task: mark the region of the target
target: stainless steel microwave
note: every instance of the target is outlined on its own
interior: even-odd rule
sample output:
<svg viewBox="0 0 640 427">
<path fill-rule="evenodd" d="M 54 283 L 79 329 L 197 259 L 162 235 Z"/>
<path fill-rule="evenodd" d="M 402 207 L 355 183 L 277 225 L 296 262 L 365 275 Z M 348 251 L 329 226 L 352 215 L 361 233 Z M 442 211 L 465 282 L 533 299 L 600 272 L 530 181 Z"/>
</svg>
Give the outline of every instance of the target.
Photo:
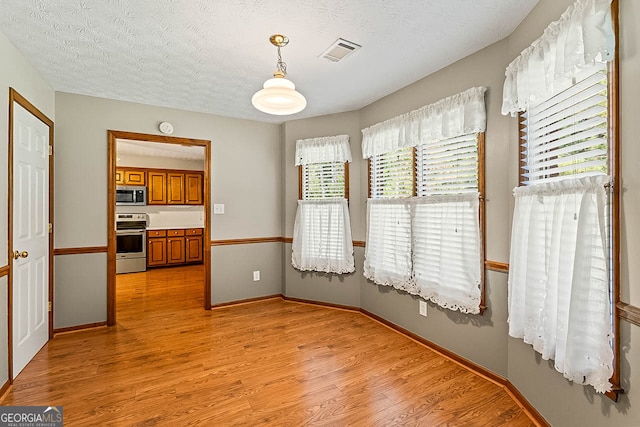
<svg viewBox="0 0 640 427">
<path fill-rule="evenodd" d="M 141 206 L 146 205 L 146 196 L 147 188 L 142 186 L 116 186 L 116 205 Z"/>
</svg>

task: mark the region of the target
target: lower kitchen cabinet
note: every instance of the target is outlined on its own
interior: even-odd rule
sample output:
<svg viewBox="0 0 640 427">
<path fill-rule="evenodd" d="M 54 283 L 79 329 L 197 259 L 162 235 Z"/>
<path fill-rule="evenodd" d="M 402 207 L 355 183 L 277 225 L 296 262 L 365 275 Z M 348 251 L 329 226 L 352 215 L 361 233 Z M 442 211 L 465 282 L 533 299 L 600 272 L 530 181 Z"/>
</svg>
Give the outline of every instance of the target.
<svg viewBox="0 0 640 427">
<path fill-rule="evenodd" d="M 203 229 L 187 229 L 185 238 L 186 244 L 185 251 L 186 249 L 186 263 L 195 263 L 203 261 L 203 235 L 202 237 Z"/>
<path fill-rule="evenodd" d="M 147 267 L 168 266 L 181 265 L 189 263 L 201 263 L 203 260 L 203 229 L 196 228 L 194 229 L 184 229 L 152 230 L 148 231 L 148 239 L 147 262 Z"/>
<path fill-rule="evenodd" d="M 167 264 L 185 264 L 185 239 L 184 235 L 185 231 L 184 229 L 176 230 L 167 230 Z"/>
<path fill-rule="evenodd" d="M 159 266 L 163 266 L 167 264 L 167 247 L 166 230 L 155 230 L 151 231 L 148 231 L 147 258 L 147 267 Z"/>
</svg>

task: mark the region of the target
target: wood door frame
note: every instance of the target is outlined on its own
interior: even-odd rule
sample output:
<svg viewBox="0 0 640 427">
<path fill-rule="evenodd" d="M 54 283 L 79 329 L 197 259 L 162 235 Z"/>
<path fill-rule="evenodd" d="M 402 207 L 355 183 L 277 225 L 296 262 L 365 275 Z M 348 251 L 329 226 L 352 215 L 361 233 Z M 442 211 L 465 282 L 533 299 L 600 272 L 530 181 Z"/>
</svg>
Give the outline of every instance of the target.
<svg viewBox="0 0 640 427">
<path fill-rule="evenodd" d="M 211 140 L 204 140 L 176 137 L 164 135 L 158 135 L 112 130 L 108 130 L 108 198 L 107 203 L 108 209 L 107 228 L 108 243 L 107 278 L 107 326 L 115 326 L 116 318 L 115 284 L 116 274 L 116 244 L 115 221 L 115 180 L 117 152 L 117 139 L 125 139 L 145 142 L 179 144 L 189 146 L 199 146 L 205 148 L 205 158 L 203 188 L 203 200 L 205 211 L 205 219 L 203 239 L 203 260 L 205 268 L 204 276 L 204 310 L 211 310 L 211 264 L 210 253 L 211 249 L 210 238 L 211 217 L 210 208 L 210 174 Z"/>
<path fill-rule="evenodd" d="M 54 157 L 53 153 L 54 141 L 54 122 L 12 87 L 9 87 L 8 154 L 8 253 L 13 249 L 13 186 L 14 182 L 13 177 L 13 154 L 14 136 L 13 132 L 14 118 L 14 101 L 46 125 L 49 129 L 49 145 L 52 150 L 49 156 L 49 186 L 48 190 L 49 204 L 49 223 L 54 225 Z M 9 265 L 8 280 L 8 374 L 10 383 L 13 384 L 13 261 L 10 254 L 8 260 Z M 54 275 L 53 252 L 54 236 L 52 227 L 49 237 L 48 252 L 48 261 L 49 265 L 48 272 L 49 303 L 51 308 L 48 313 L 48 340 L 53 338 L 53 327 Z"/>
</svg>

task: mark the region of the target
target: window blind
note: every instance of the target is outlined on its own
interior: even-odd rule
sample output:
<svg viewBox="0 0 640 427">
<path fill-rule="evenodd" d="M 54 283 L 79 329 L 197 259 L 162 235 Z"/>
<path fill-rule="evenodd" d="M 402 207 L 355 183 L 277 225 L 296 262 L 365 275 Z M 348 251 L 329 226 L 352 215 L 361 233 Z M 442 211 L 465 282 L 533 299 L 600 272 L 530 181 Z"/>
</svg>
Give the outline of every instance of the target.
<svg viewBox="0 0 640 427">
<path fill-rule="evenodd" d="M 576 76 L 574 85 L 530 109 L 522 115 L 523 135 L 521 139 L 521 151 L 524 157 L 524 163 L 522 167 L 521 180 L 525 185 L 557 181 L 570 176 L 574 178 L 607 174 L 607 76 L 606 63 L 597 63 Z"/>
<path fill-rule="evenodd" d="M 317 163 L 307 164 L 302 166 L 302 199 L 335 198 L 345 197 L 345 162 L 325 162 L 323 163 Z"/>
<path fill-rule="evenodd" d="M 413 195 L 414 191 L 414 151 L 412 147 L 408 147 L 386 153 L 373 156 L 370 162 L 370 198 L 388 198 L 409 197 Z"/>
<path fill-rule="evenodd" d="M 430 141 L 416 146 L 417 196 L 427 196 L 435 194 L 453 194 L 478 192 L 478 142 L 476 133 L 438 141 Z"/>
</svg>

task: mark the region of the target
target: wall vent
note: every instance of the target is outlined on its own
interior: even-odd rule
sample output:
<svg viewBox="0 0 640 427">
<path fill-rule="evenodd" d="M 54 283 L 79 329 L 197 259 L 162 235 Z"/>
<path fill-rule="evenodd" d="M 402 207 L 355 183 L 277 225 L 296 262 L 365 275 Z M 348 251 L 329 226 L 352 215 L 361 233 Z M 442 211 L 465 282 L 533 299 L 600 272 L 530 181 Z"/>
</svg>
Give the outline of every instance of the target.
<svg viewBox="0 0 640 427">
<path fill-rule="evenodd" d="M 333 44 L 319 56 L 333 62 L 338 62 L 342 60 L 354 52 L 362 46 L 341 38 L 338 38 Z"/>
</svg>

